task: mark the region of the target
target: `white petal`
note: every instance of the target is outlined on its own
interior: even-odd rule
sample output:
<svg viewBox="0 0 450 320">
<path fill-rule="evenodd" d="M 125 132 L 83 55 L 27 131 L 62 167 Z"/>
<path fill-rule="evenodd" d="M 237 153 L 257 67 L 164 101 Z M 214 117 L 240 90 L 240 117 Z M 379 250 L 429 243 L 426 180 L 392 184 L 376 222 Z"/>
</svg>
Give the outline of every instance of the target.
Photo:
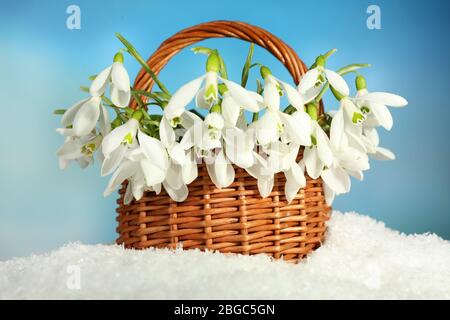
<svg viewBox="0 0 450 320">
<path fill-rule="evenodd" d="M 173 161 L 180 165 L 184 165 L 184 164 L 186 161 L 186 156 L 185 151 L 181 146 L 179 143 L 175 143 L 168 151 L 170 156 Z"/>
<path fill-rule="evenodd" d="M 92 97 L 80 108 L 75 117 L 73 123 L 73 128 L 75 135 L 80 136 L 86 135 L 90 133 L 95 127 L 100 115 L 100 108 L 101 98 L 97 97 Z"/>
<path fill-rule="evenodd" d="M 302 95 L 302 99 L 304 100 L 304 104 L 306 104 L 310 102 L 316 98 L 321 91 L 323 87 L 323 85 L 317 85 L 319 86 L 314 86 L 303 94 Z"/>
<path fill-rule="evenodd" d="M 258 189 L 262 198 L 268 197 L 271 193 L 273 189 L 274 183 L 274 177 L 272 176 L 267 176 L 263 178 L 258 178 L 257 183 Z"/>
<path fill-rule="evenodd" d="M 111 130 L 111 126 L 109 118 L 109 114 L 108 111 L 102 103 L 101 106 L 100 111 L 99 128 L 100 132 L 104 138 Z"/>
<path fill-rule="evenodd" d="M 408 104 L 407 100 L 400 96 L 394 94 L 383 92 L 373 92 L 367 94 L 360 98 L 371 102 L 386 105 L 394 107 L 402 107 L 407 105 Z"/>
<path fill-rule="evenodd" d="M 124 157 L 127 150 L 127 146 L 123 145 L 119 145 L 114 151 L 109 154 L 109 157 L 105 158 L 102 164 L 101 171 L 101 175 L 104 176 L 111 174 L 118 167 L 122 161 Z"/>
<path fill-rule="evenodd" d="M 323 186 L 324 190 L 324 194 L 326 202 L 328 205 L 332 205 L 333 202 L 335 198 L 335 195 L 336 193 L 324 183 Z"/>
<path fill-rule="evenodd" d="M 290 169 L 288 174 L 289 178 L 291 178 L 301 187 L 305 187 L 306 185 L 306 179 L 304 175 L 304 172 L 302 168 L 297 162 L 293 163 Z"/>
<path fill-rule="evenodd" d="M 256 136 L 258 141 L 261 145 L 265 145 L 271 142 L 278 140 L 279 136 L 279 132 L 278 128 L 279 124 L 279 117 L 273 112 L 267 110 L 260 120 L 258 120 L 255 129 Z"/>
<path fill-rule="evenodd" d="M 105 91 L 107 85 L 109 81 L 112 68 L 112 66 L 109 66 L 99 73 L 96 77 L 92 83 L 90 87 L 90 94 L 95 97 L 99 97 L 103 95 Z"/>
<path fill-rule="evenodd" d="M 161 120 L 159 130 L 160 139 L 163 144 L 166 148 L 170 148 L 175 142 L 175 133 L 173 129 L 166 118 L 164 116 Z"/>
<path fill-rule="evenodd" d="M 334 116 L 331 123 L 330 132 L 330 141 L 333 146 L 337 149 L 341 148 L 344 131 L 344 116 L 343 109 L 342 106 Z"/>
<path fill-rule="evenodd" d="M 172 96 L 164 110 L 164 114 L 168 119 L 172 119 L 178 117 L 183 113 L 185 108 L 193 99 L 199 90 L 202 83 L 205 77 L 206 76 L 202 76 L 198 78 L 191 81 L 184 85 L 175 92 Z"/>
<path fill-rule="evenodd" d="M 110 90 L 111 100 L 115 106 L 124 108 L 128 106 L 131 96 L 131 92 L 130 90 L 124 91 L 118 89 L 116 85 L 112 83 L 110 87 L 112 89 Z"/>
<path fill-rule="evenodd" d="M 151 162 L 164 172 L 167 170 L 169 164 L 168 157 L 166 149 L 160 141 L 154 138 L 147 135 L 139 130 L 138 133 L 139 144 L 147 158 L 151 160 Z"/>
<path fill-rule="evenodd" d="M 172 200 L 177 201 L 175 202 L 180 202 L 184 201 L 187 198 L 189 191 L 186 185 L 184 183 L 180 188 L 176 189 L 175 189 L 172 187 L 166 182 L 164 182 L 163 185 L 166 191 Z"/>
<path fill-rule="evenodd" d="M 123 64 L 124 63 L 116 62 L 112 64 L 111 76 L 111 80 L 114 85 L 119 91 L 123 91 L 125 92 L 130 91 L 130 79 L 128 73 Z"/>
<path fill-rule="evenodd" d="M 179 164 L 171 163 L 171 165 L 168 171 L 167 171 L 165 183 L 169 185 L 172 189 L 177 190 L 181 188 L 184 183 L 183 181 L 182 174 L 182 168 Z"/>
<path fill-rule="evenodd" d="M 303 173 L 302 169 L 300 168 L 298 164 L 295 164 L 285 174 L 286 176 L 285 193 L 288 203 L 290 203 L 295 197 L 297 195 L 300 188 L 305 186 L 306 184 L 306 180 Z"/>
<path fill-rule="evenodd" d="M 370 107 L 370 109 L 378 123 L 382 126 L 387 130 L 391 129 L 393 125 L 393 119 L 391 114 L 388 108 L 384 105 L 372 103 Z"/>
<path fill-rule="evenodd" d="M 369 140 L 373 146 L 378 146 L 379 142 L 379 136 L 377 130 L 374 128 L 364 128 L 364 134 Z"/>
<path fill-rule="evenodd" d="M 82 144 L 70 138 L 64 142 L 64 144 L 57 151 L 57 155 L 62 158 L 71 160 L 82 156 L 81 150 L 82 146 Z"/>
<path fill-rule="evenodd" d="M 125 205 L 129 205 L 132 202 L 133 198 L 132 188 L 131 183 L 128 183 L 125 193 L 124 198 L 124 203 Z"/>
<path fill-rule="evenodd" d="M 195 180 L 197 178 L 198 174 L 198 169 L 197 165 L 196 160 L 192 151 L 189 151 L 188 155 L 187 156 L 188 161 L 186 161 L 182 168 L 182 171 L 183 181 L 185 184 L 189 184 Z"/>
<path fill-rule="evenodd" d="M 319 71 L 317 68 L 313 68 L 305 73 L 302 77 L 300 82 L 298 86 L 298 90 L 299 90 L 301 94 L 304 94 L 309 90 L 314 87 L 318 79 L 319 75 Z"/>
<path fill-rule="evenodd" d="M 380 147 L 378 147 L 376 148 L 376 152 L 375 154 L 371 154 L 372 158 L 376 159 L 377 160 L 395 160 L 395 158 L 396 158 L 394 153 L 388 149 Z"/>
<path fill-rule="evenodd" d="M 252 166 L 254 162 L 253 151 L 254 144 L 250 136 L 243 131 L 237 128 L 228 128 L 224 130 L 225 150 L 227 158 L 232 162 L 242 168 L 246 168 Z"/>
<path fill-rule="evenodd" d="M 330 145 L 330 141 L 328 137 L 321 127 L 316 123 L 318 122 L 314 122 L 315 128 L 315 135 L 317 142 L 317 152 L 320 159 L 326 166 L 330 166 L 330 165 L 333 160 L 333 156 Z"/>
<path fill-rule="evenodd" d="M 267 108 L 272 111 L 278 111 L 280 107 L 280 97 L 276 84 L 276 82 L 266 78 L 264 89 L 263 98 L 264 96 L 264 103 Z"/>
<path fill-rule="evenodd" d="M 258 112 L 260 109 L 260 104 L 262 102 L 262 97 L 254 94 L 244 88 L 238 84 L 229 80 L 221 79 L 227 87 L 231 95 L 238 105 L 247 110 L 253 112 Z"/>
<path fill-rule="evenodd" d="M 203 121 L 199 116 L 194 113 L 189 111 L 185 111 L 181 116 L 181 119 L 183 128 L 188 129 L 197 124 L 203 122 Z"/>
<path fill-rule="evenodd" d="M 325 72 L 327 79 L 332 87 L 340 93 L 344 95 L 344 96 L 348 96 L 350 94 L 350 90 L 347 83 L 346 82 L 339 74 L 331 70 L 326 69 Z"/>
<path fill-rule="evenodd" d="M 222 102 L 222 115 L 227 126 L 235 126 L 238 120 L 241 110 L 240 106 L 234 100 L 229 92 L 225 92 Z"/>
<path fill-rule="evenodd" d="M 211 103 L 205 100 L 205 89 L 203 86 L 197 93 L 195 97 L 195 100 L 196 106 L 200 108 L 209 110 L 211 106 Z"/>
<path fill-rule="evenodd" d="M 131 161 L 124 161 L 118 168 L 114 173 L 111 178 L 106 189 L 105 188 L 104 195 L 105 197 L 112 193 L 121 183 L 130 177 L 135 174 L 138 166 L 138 163 Z"/>
<path fill-rule="evenodd" d="M 166 177 L 166 172 L 158 166 L 154 164 L 151 160 L 147 159 L 144 159 L 140 161 L 140 165 L 144 176 L 145 178 L 145 182 L 146 186 L 151 186 L 160 183 L 164 181 Z"/>
<path fill-rule="evenodd" d="M 367 149 L 363 139 L 363 136 L 361 135 L 359 136 L 354 133 L 350 131 L 346 131 L 346 134 L 348 141 L 349 146 L 354 148 L 361 152 L 367 152 Z"/>
<path fill-rule="evenodd" d="M 345 170 L 340 167 L 336 167 L 334 168 L 330 168 L 323 170 L 321 176 L 325 183 L 335 192 L 339 194 L 349 192 L 351 184 L 349 176 L 345 171 Z"/>
<path fill-rule="evenodd" d="M 227 187 L 234 182 L 235 174 L 234 168 L 231 164 L 225 157 L 223 150 L 221 150 L 217 155 L 213 164 L 207 164 L 207 170 L 212 181 L 218 188 L 222 188 Z"/>
<path fill-rule="evenodd" d="M 130 179 L 131 180 L 130 182 L 133 196 L 136 200 L 140 200 L 142 197 L 144 193 L 145 185 L 145 180 L 143 176 L 138 174 Z"/>
<path fill-rule="evenodd" d="M 78 102 L 73 105 L 68 109 L 66 111 L 62 117 L 61 120 L 61 124 L 64 128 L 65 127 L 72 124 L 75 117 L 79 110 L 90 98 L 86 98 L 88 99 L 84 99 Z"/>
<path fill-rule="evenodd" d="M 129 121 L 113 130 L 103 139 L 102 146 L 102 152 L 107 159 L 111 153 L 123 142 L 125 138 L 130 132 L 134 140 L 139 123 L 134 119 L 130 119 Z"/>
<path fill-rule="evenodd" d="M 287 83 L 284 82 L 277 79 L 278 82 L 285 93 L 289 103 L 298 110 L 302 110 L 303 112 L 303 109 L 305 102 L 302 95 L 293 87 Z"/>
<path fill-rule="evenodd" d="M 302 111 L 298 111 L 291 115 L 281 112 L 280 116 L 284 125 L 284 129 L 286 130 L 287 134 L 290 139 L 298 144 L 305 146 L 311 145 L 311 120 L 308 114 Z"/>
<path fill-rule="evenodd" d="M 317 148 L 315 147 L 311 148 L 307 147 L 305 147 L 303 155 L 303 160 L 305 164 L 308 175 L 313 179 L 317 179 L 321 174 L 324 166 L 318 155 Z"/>
<path fill-rule="evenodd" d="M 362 171 L 355 171 L 346 169 L 347 173 L 358 180 L 361 181 L 364 179 L 364 175 Z"/>
</svg>

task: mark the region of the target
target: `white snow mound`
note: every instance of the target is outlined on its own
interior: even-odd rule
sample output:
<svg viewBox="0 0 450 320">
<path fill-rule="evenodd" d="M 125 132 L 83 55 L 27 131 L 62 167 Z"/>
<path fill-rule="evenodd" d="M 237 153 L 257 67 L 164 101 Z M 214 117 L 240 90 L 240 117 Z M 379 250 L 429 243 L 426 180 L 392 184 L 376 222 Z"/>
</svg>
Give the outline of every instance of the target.
<svg viewBox="0 0 450 320">
<path fill-rule="evenodd" d="M 280 261 L 272 261 L 264 255 L 246 256 L 194 251 L 151 249 L 143 251 L 125 250 L 121 246 L 69 244 L 47 254 L 14 259 L 0 263 L 0 299 L 220 299 L 434 299 L 450 299 L 450 242 L 433 234 L 405 235 L 385 227 L 383 223 L 353 212 L 347 213 L 334 212 L 329 223 L 328 237 L 324 245 L 299 264 L 295 265 Z"/>
</svg>

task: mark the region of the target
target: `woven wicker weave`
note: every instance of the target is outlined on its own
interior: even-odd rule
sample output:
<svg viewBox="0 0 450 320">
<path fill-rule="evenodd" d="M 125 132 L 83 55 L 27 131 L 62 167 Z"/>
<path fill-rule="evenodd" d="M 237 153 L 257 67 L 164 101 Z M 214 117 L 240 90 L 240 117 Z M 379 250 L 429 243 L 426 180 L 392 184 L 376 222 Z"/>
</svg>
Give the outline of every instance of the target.
<svg viewBox="0 0 450 320">
<path fill-rule="evenodd" d="M 329 217 L 330 207 L 325 204 L 321 179 L 313 180 L 307 177 L 307 186 L 301 190 L 288 206 L 284 193 L 285 178 L 283 173 L 276 174 L 274 189 L 268 198 L 261 198 L 257 188 L 257 181 L 242 169 L 235 167 L 236 175 L 234 183 L 227 188 L 219 189 L 210 181 L 205 164 L 200 164 L 198 178 L 189 185 L 189 196 L 184 202 L 178 203 L 170 199 L 164 190 L 158 196 L 153 192 L 146 192 L 139 201 L 134 201 L 129 205 L 124 205 L 123 200 L 126 184 L 121 188 L 118 203 L 118 244 L 124 244 L 126 248 L 168 247 L 173 248 L 181 244 L 186 249 L 216 250 L 226 253 L 237 253 L 249 255 L 263 253 L 292 262 L 297 261 L 319 246 L 323 241 L 326 228 L 325 223 Z M 222 21 L 215 21 L 198 25 L 181 31 L 165 41 L 150 58 L 147 63 L 157 75 L 171 58 L 182 49 L 199 41 L 209 38 L 230 37 L 252 42 L 268 50 L 285 65 L 296 84 L 307 69 L 295 52 L 278 38 L 261 28 L 240 22 Z M 150 91 L 153 85 L 153 79 L 142 69 L 135 80 L 135 89 Z M 136 107 L 134 100 L 130 106 Z M 320 112 L 324 112 L 322 104 Z"/>
</svg>

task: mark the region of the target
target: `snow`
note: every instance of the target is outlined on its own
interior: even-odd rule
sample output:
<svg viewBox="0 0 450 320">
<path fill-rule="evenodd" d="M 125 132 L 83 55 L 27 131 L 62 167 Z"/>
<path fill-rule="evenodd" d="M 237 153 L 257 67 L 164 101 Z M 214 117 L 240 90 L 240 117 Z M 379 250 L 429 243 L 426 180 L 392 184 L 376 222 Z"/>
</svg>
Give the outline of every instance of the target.
<svg viewBox="0 0 450 320">
<path fill-rule="evenodd" d="M 254 256 L 228 255 L 217 253 L 194 251 L 151 249 L 143 251 L 125 250 L 121 246 L 69 244 L 50 253 L 0 262 L 0 299 L 84 299 L 88 298 L 103 299 L 311 299 L 434 299 L 450 299 L 450 243 L 433 234 L 406 235 L 387 228 L 380 222 L 359 214 L 334 212 L 329 223 L 328 238 L 324 245 L 299 264 L 295 265 L 280 261 L 274 261 L 263 255 Z"/>
</svg>

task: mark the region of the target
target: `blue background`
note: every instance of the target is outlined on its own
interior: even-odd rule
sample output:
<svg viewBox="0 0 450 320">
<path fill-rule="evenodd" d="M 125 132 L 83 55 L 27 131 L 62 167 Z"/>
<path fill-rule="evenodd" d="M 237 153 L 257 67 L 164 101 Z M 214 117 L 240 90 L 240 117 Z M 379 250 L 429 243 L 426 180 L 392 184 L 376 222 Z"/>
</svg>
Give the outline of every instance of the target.
<svg viewBox="0 0 450 320">
<path fill-rule="evenodd" d="M 373 162 L 364 182 L 354 182 L 351 193 L 340 197 L 335 201 L 334 208 L 342 211 L 354 210 L 383 221 L 390 227 L 409 233 L 434 232 L 450 240 L 449 150 L 448 135 L 449 107 L 447 95 L 449 91 L 449 1 L 231 1 L 7 1 L 2 0 L 0 6 L 0 98 L 1 104 L 0 151 L 0 260 L 47 250 L 70 241 L 80 240 L 85 243 L 109 243 L 115 240 L 115 195 L 105 199 L 101 196 L 108 179 L 99 177 L 99 164 L 84 171 L 73 165 L 65 173 L 59 170 L 55 151 L 64 139 L 55 133 L 60 118 L 51 114 L 54 108 L 65 108 L 85 96 L 77 87 L 89 84 L 87 77 L 105 68 L 120 45 L 113 32 L 120 32 L 130 40 L 146 59 L 164 39 L 181 29 L 201 22 L 218 19 L 241 20 L 264 27 L 290 44 L 309 65 L 318 54 L 335 47 L 340 50 L 330 61 L 329 66 L 334 69 L 353 62 L 370 62 L 374 67 L 364 72 L 371 91 L 384 90 L 400 94 L 409 100 L 408 108 L 392 110 L 396 124 L 389 135 L 382 131 L 382 145 L 394 150 L 398 160 L 391 162 Z M 203 72 L 204 59 L 186 50 L 175 57 L 160 76 L 171 90 Z M 231 77 L 238 80 L 248 45 L 240 40 L 210 40 L 203 44 L 219 48 L 227 62 Z M 380 5 L 382 15 L 382 30 L 370 30 L 366 28 L 367 8 L 371 4 Z M 255 54 L 255 59 L 270 65 L 274 73 L 285 80 L 290 78 L 280 63 L 260 48 Z M 66 25 L 66 9 L 71 3 L 81 7 L 81 30 L 67 30 Z M 127 56 L 126 65 L 133 78 L 140 66 Z M 328 108 L 337 106 L 328 98 Z"/>
</svg>

